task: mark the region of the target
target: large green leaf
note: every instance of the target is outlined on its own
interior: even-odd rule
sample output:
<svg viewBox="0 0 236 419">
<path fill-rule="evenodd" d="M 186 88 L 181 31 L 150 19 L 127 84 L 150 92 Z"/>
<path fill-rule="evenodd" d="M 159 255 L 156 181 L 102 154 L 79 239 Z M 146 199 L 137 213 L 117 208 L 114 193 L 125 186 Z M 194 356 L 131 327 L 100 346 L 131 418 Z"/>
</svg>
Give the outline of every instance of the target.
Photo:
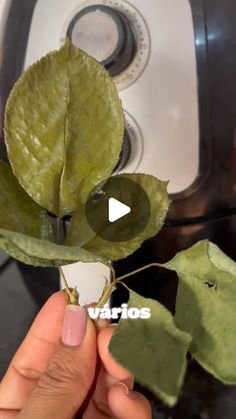
<svg viewBox="0 0 236 419">
<path fill-rule="evenodd" d="M 180 253 L 172 260 L 163 266 L 167 268 L 176 271 L 180 279 L 177 298 L 176 309 L 176 321 L 179 327 L 192 335 L 193 339 L 191 347 L 191 352 L 193 356 L 204 368 L 226 384 L 236 384 L 236 268 L 236 264 L 228 257 L 214 244 L 208 241 L 201 241 L 189 249 Z"/>
<path fill-rule="evenodd" d="M 13 257 L 27 264 L 38 266 L 47 267 L 60 266 L 74 263 L 79 261 L 84 262 L 101 262 L 107 264 L 109 263 L 102 258 L 91 253 L 79 247 L 70 247 L 57 244 L 43 240 L 37 239 L 27 235 L 10 231 L 8 230 L 0 229 L 0 247 Z"/>
<path fill-rule="evenodd" d="M 87 262 L 99 262 L 108 263 L 103 258 L 78 247 L 71 247 L 59 245 L 52 242 L 53 235 L 50 221 L 45 210 L 38 206 L 22 188 L 13 174 L 10 167 L 5 163 L 0 160 L 0 184 L 1 188 L 0 201 L 0 247 L 10 255 L 15 258 L 25 263 L 37 266 L 59 266 L 73 263 L 78 261 Z"/>
<path fill-rule="evenodd" d="M 0 228 L 2 228 L 30 235 L 36 238 L 47 240 L 52 240 L 52 229 L 50 221 L 45 210 L 38 206 L 27 194 L 21 186 L 20 186 L 9 165 L 0 160 Z"/>
<path fill-rule="evenodd" d="M 109 345 L 109 349 L 113 357 L 122 365 L 133 373 L 137 381 L 149 388 L 155 394 L 162 398 L 170 406 L 175 404 L 184 379 L 186 368 L 186 356 L 191 339 L 190 335 L 178 329 L 170 312 L 157 302 L 153 300 L 144 298 L 130 290 L 130 298 L 128 306 L 138 308 L 149 308 L 152 316 L 148 319 L 134 319 L 120 320 Z"/>
<path fill-rule="evenodd" d="M 150 202 L 150 216 L 146 226 L 139 234 L 132 239 L 120 242 L 106 240 L 94 232 L 89 225 L 85 213 L 85 207 L 80 207 L 74 216 L 71 222 L 66 243 L 69 245 L 79 245 L 88 250 L 109 260 L 115 260 L 123 258 L 134 252 L 147 239 L 156 235 L 162 227 L 169 207 L 169 200 L 167 190 L 167 182 L 163 182 L 150 175 L 140 174 L 137 173 L 133 174 L 122 174 L 113 177 L 120 178 L 129 179 L 137 183 L 145 190 Z M 132 204 L 134 208 L 139 197 L 133 194 L 133 191 L 128 189 L 125 192 Z M 124 217 L 123 228 L 127 230 L 133 226 L 130 224 L 130 219 Z M 109 220 L 102 228 L 105 229 L 110 226 Z M 103 217 L 103 215 L 94 213 L 94 217 Z M 123 202 L 123 197 L 118 197 L 116 192 L 116 198 Z M 116 223 L 114 223 L 114 237 L 115 233 Z M 120 228 L 119 223 L 116 228 Z M 135 222 L 134 218 L 131 222 Z"/>
<path fill-rule="evenodd" d="M 20 183 L 32 198 L 39 204 L 60 217 L 75 210 L 78 206 L 84 203 L 89 193 L 98 182 L 109 176 L 117 162 L 123 141 L 124 121 L 122 108 L 113 83 L 106 70 L 95 60 L 82 51 L 74 47 L 69 41 L 59 50 L 47 55 L 28 69 L 15 84 L 7 104 L 5 116 L 5 136 L 9 158 L 14 172 Z"/>
</svg>

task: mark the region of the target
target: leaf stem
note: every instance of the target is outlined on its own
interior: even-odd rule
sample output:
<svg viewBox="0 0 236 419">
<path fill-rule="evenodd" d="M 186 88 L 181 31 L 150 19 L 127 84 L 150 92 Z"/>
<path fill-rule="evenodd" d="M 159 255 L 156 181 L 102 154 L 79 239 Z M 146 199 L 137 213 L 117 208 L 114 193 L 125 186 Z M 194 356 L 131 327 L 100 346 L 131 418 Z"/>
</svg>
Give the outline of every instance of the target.
<svg viewBox="0 0 236 419">
<path fill-rule="evenodd" d="M 105 305 L 108 300 L 113 292 L 115 291 L 117 287 L 115 286 L 119 283 L 120 283 L 128 289 L 129 289 L 127 285 L 126 285 L 121 282 L 129 277 L 130 277 L 147 269 L 154 267 L 161 267 L 162 265 L 158 263 L 152 263 L 147 265 L 129 273 L 121 276 L 122 277 L 115 278 L 115 271 L 113 267 L 111 269 L 113 279 L 112 282 L 104 287 L 103 293 L 100 299 L 96 305 L 96 307 L 100 308 Z"/>
<path fill-rule="evenodd" d="M 116 282 L 115 280 L 108 284 L 108 281 L 107 281 L 103 291 L 102 295 L 96 305 L 96 307 L 100 308 L 104 306 L 106 304 L 110 297 L 112 293 L 112 292 L 116 290 Z"/>
<path fill-rule="evenodd" d="M 65 275 L 61 266 L 58 267 L 58 268 L 65 287 L 65 289 L 68 299 L 68 303 L 74 305 L 78 305 L 78 298 L 79 296 L 77 291 L 76 288 L 72 290 L 70 289 L 66 279 Z"/>
<path fill-rule="evenodd" d="M 57 244 L 60 244 L 60 219 L 61 218 L 57 217 L 56 226 L 56 240 Z"/>
<path fill-rule="evenodd" d="M 112 265 L 110 268 L 111 269 L 112 279 L 114 282 L 116 279 L 116 275 L 115 270 Z"/>
<path fill-rule="evenodd" d="M 149 264 L 136 270 L 129 273 L 121 276 L 121 277 L 116 278 L 115 282 L 120 282 L 127 278 L 132 276 L 143 271 L 153 267 L 161 267 L 162 265 L 158 263 L 153 263 Z"/>
</svg>

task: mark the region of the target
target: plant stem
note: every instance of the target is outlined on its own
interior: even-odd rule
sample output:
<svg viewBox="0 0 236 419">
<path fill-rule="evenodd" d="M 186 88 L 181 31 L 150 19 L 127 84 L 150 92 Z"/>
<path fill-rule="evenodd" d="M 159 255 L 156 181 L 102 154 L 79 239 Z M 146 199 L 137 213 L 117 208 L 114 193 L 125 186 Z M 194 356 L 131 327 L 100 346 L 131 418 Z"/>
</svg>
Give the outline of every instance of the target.
<svg viewBox="0 0 236 419">
<path fill-rule="evenodd" d="M 100 308 L 104 306 L 106 304 L 110 297 L 112 293 L 112 292 L 116 290 L 116 281 L 114 281 L 106 287 L 104 289 L 103 293 L 101 297 L 96 305 L 96 307 Z"/>
<path fill-rule="evenodd" d="M 60 244 L 60 219 L 61 218 L 57 217 L 56 228 L 56 240 L 57 244 Z"/>
<path fill-rule="evenodd" d="M 120 282 L 127 278 L 143 271 L 150 268 L 155 267 L 161 267 L 162 265 L 158 263 L 153 263 L 149 264 L 136 270 L 129 273 L 121 276 L 121 277 L 116 278 L 115 282 Z"/>
<path fill-rule="evenodd" d="M 129 273 L 117 278 L 115 278 L 115 272 L 114 268 L 111 269 L 112 273 L 113 280 L 109 285 L 104 287 L 103 293 L 101 297 L 96 306 L 100 308 L 106 304 L 112 293 L 112 292 L 116 290 L 116 286 L 119 282 L 120 283 L 128 289 L 129 289 L 126 285 L 122 283 L 122 281 L 134 275 L 152 267 L 158 267 L 162 266 L 161 264 L 157 263 L 152 263 Z"/>
<path fill-rule="evenodd" d="M 68 299 L 69 304 L 76 305 L 78 305 L 78 295 L 79 297 L 77 290 L 75 289 L 71 291 L 68 284 L 63 271 L 61 267 L 60 266 L 58 267 L 60 274 L 61 272 L 61 277 L 63 281 L 65 288 L 65 289 Z"/>
<path fill-rule="evenodd" d="M 115 270 L 112 265 L 110 268 L 111 269 L 112 279 L 114 282 L 116 279 L 116 275 Z"/>
</svg>

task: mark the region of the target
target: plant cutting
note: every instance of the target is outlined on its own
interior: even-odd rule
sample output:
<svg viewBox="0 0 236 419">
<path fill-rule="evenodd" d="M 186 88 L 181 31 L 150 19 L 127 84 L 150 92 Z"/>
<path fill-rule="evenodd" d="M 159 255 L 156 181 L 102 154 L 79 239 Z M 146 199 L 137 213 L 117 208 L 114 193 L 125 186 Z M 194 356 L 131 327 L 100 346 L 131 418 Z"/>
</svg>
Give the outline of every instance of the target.
<svg viewBox="0 0 236 419">
<path fill-rule="evenodd" d="M 26 70 L 14 86 L 7 103 L 5 114 L 5 139 L 10 165 L 0 161 L 1 194 L 0 199 L 0 247 L 9 254 L 22 262 L 36 266 L 57 267 L 61 272 L 70 304 L 79 304 L 77 291 L 69 288 L 61 267 L 75 262 L 100 262 L 110 267 L 112 272 L 112 281 L 107 280 L 102 294 L 96 307 L 103 307 L 119 283 L 127 287 L 124 281 L 138 271 L 148 275 L 148 267 L 155 266 L 177 272 L 179 278 L 175 316 L 157 301 L 145 298 L 130 289 L 128 307 L 149 308 L 152 316 L 148 319 L 121 319 L 108 348 L 115 359 L 134 374 L 137 381 L 144 385 L 171 407 L 175 404 L 181 391 L 187 367 L 187 354 L 191 355 L 202 367 L 226 384 L 236 384 L 236 304 L 234 296 L 236 289 L 236 263 L 227 256 L 214 244 L 206 240 L 198 242 L 191 248 L 181 252 L 164 264 L 155 263 L 116 278 L 111 262 L 126 257 L 138 249 L 145 240 L 156 235 L 163 226 L 170 203 L 167 191 L 167 183 L 147 174 L 134 173 L 114 175 L 113 171 L 117 164 L 122 147 L 124 132 L 124 117 L 121 104 L 114 85 L 106 70 L 95 60 L 67 41 L 60 50 L 50 53 Z M 144 189 L 150 202 L 150 216 L 144 228 L 139 234 L 127 241 L 109 241 L 91 229 L 86 216 L 86 203 L 92 191 L 95 200 L 107 183 L 110 177 L 133 181 Z M 61 233 L 61 224 L 67 215 L 71 217 L 65 238 Z M 133 228 L 124 219 L 124 229 Z M 106 224 L 100 226 L 101 230 L 109 228 Z"/>
</svg>

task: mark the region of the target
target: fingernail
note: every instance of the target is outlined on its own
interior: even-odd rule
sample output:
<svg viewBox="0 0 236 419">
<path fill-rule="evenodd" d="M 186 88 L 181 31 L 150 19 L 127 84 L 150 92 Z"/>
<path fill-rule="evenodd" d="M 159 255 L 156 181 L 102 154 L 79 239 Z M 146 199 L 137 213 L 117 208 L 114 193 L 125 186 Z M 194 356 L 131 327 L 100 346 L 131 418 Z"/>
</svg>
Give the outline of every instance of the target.
<svg viewBox="0 0 236 419">
<path fill-rule="evenodd" d="M 136 392 L 133 391 L 128 388 L 127 385 L 122 382 L 119 382 L 114 385 L 117 385 L 122 386 L 126 395 L 127 396 L 133 399 L 136 399 L 137 397 Z"/>
<path fill-rule="evenodd" d="M 70 346 L 79 346 L 82 342 L 85 336 L 86 331 L 87 319 L 87 312 L 85 308 L 74 305 L 67 305 L 64 320 L 62 334 L 62 341 L 65 345 Z"/>
</svg>

